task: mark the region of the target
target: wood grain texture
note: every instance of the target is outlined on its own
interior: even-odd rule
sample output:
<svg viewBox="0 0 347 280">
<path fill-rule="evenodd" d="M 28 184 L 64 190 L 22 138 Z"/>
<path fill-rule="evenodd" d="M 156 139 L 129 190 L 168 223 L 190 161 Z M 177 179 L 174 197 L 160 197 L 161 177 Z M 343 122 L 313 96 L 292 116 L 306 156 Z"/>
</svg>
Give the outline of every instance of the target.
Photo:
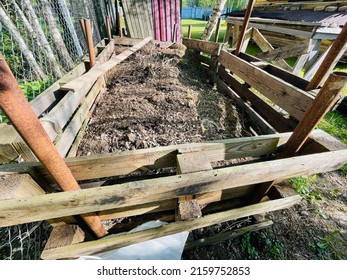
<svg viewBox="0 0 347 280">
<path fill-rule="evenodd" d="M 204 41 L 205 40 L 189 39 L 185 39 L 185 37 L 182 41 L 183 44 L 189 49 L 191 49 L 202 52 L 212 55 L 216 55 L 218 56 L 222 48 L 223 44 L 219 43 Z"/>
<path fill-rule="evenodd" d="M 83 255 L 90 255 L 110 250 L 119 248 L 157 238 L 185 231 L 189 231 L 232 220 L 261 213 L 275 211 L 293 206 L 301 200 L 300 196 L 296 195 L 291 197 L 284 198 L 253 205 L 243 207 L 205 216 L 191 221 L 181 221 L 168 224 L 155 229 L 151 229 L 134 233 L 130 233 L 120 236 L 113 237 L 72 245 L 44 251 L 42 253 L 41 258 L 46 259 L 76 258 Z"/>
<path fill-rule="evenodd" d="M 222 50 L 218 61 L 226 68 L 238 76 L 248 84 L 261 92 L 265 96 L 267 97 L 294 117 L 299 120 L 301 120 L 307 108 L 312 102 L 312 97 L 304 91 L 268 73 L 262 69 L 260 69 L 253 65 L 231 54 L 224 50 Z"/>
<path fill-rule="evenodd" d="M 256 163 L 248 164 L 220 169 L 173 176 L 133 182 L 97 188 L 44 195 L 25 199 L 0 201 L 0 226 L 5 226 L 72 215 L 136 205 L 185 196 L 211 192 L 264 182 L 324 172 L 339 169 L 347 160 L 347 150 L 336 151 Z"/>
</svg>

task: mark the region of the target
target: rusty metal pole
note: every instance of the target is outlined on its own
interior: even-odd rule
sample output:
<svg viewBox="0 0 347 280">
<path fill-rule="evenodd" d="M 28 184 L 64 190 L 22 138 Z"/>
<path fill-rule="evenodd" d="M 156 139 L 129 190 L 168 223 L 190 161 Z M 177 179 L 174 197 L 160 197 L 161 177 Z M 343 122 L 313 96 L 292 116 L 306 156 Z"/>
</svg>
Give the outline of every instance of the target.
<svg viewBox="0 0 347 280">
<path fill-rule="evenodd" d="M 332 43 L 331 47 L 323 61 L 313 77 L 307 86 L 306 90 L 312 90 L 317 88 L 321 83 L 333 66 L 334 63 L 336 63 L 336 60 L 339 54 L 345 46 L 347 42 L 347 23 L 345 23 L 345 24 L 339 35 L 337 36 L 336 40 Z"/>
<path fill-rule="evenodd" d="M 84 23 L 86 35 L 86 40 L 88 49 L 90 64 L 90 68 L 92 68 L 95 64 L 96 58 L 95 60 L 95 55 L 93 39 L 91 24 L 91 21 L 88 19 L 84 19 Z"/>
<path fill-rule="evenodd" d="M 288 141 L 284 146 L 278 157 L 279 159 L 294 156 L 298 153 L 312 132 L 322 119 L 331 109 L 336 103 L 340 97 L 340 93 L 347 83 L 347 73 L 340 72 L 336 72 L 331 74 L 326 82 L 312 103 L 306 111 L 304 116 L 295 129 Z M 252 199 L 252 203 L 258 203 L 273 185 L 274 181 L 268 181 L 270 182 L 265 182 L 259 185 L 256 193 Z"/>
<path fill-rule="evenodd" d="M 111 21 L 109 16 L 106 16 L 106 18 L 107 31 L 108 37 L 110 43 L 112 39 L 111 24 Z"/>
<path fill-rule="evenodd" d="M 253 8 L 254 4 L 255 4 L 255 0 L 249 0 L 244 18 L 244 19 L 241 32 L 240 33 L 237 43 L 235 54 L 237 56 L 239 55 L 244 41 L 245 36 L 248 26 Z M 236 39 L 235 37 L 234 39 Z"/>
<path fill-rule="evenodd" d="M 51 175 L 59 186 L 65 191 L 80 190 L 80 187 L 69 169 L 60 155 L 41 124 L 21 90 L 15 78 L 1 53 L 0 54 L 0 107 L 7 116 L 17 131 L 33 152 L 38 159 Z M 87 224 L 99 238 L 107 233 L 98 216 L 91 214 L 81 215 Z"/>
</svg>

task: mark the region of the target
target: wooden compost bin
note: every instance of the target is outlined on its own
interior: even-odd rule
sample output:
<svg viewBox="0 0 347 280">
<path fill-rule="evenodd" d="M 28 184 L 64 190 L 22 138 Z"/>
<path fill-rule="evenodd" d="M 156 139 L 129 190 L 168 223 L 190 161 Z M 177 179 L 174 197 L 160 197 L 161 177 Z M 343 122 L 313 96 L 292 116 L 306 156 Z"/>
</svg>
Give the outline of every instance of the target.
<svg viewBox="0 0 347 280">
<path fill-rule="evenodd" d="M 199 143 L 194 143 L 91 156 L 75 157 L 77 146 L 98 97 L 103 92 L 108 71 L 150 42 L 149 38 L 143 40 L 116 38 L 110 42 L 103 41 L 96 48 L 98 52 L 97 63 L 88 73 L 84 62 L 30 103 L 75 178 L 80 184 L 81 190 L 61 192 L 41 163 L 35 161 L 35 157 L 10 124 L 1 124 L 0 131 L 1 177 L 0 226 L 4 227 L 28 222 L 46 220 L 54 227 L 41 257 L 45 259 L 61 259 L 76 258 L 82 255 L 89 255 L 184 231 L 189 231 L 219 223 L 291 207 L 300 201 L 300 196 L 292 191 L 276 186 L 271 189 L 261 203 L 251 203 L 251 199 L 258 190 L 258 184 L 270 181 L 280 182 L 288 178 L 339 169 L 347 160 L 347 150 L 344 145 L 322 131 L 315 131 L 298 154 L 293 157 L 278 159 L 274 156 L 286 144 L 298 122 L 303 118 L 305 111 L 313 101 L 316 92 L 307 92 L 303 89 L 308 82 L 281 69 L 242 53 L 238 58 L 224 48 L 222 44 L 184 39 L 183 43 L 195 52 L 220 89 L 230 95 L 248 114 L 254 123 L 254 130 L 264 135 Z M 165 220 L 168 224 L 157 228 L 96 240 L 76 215 L 96 213 L 101 221 L 135 216 L 143 222 L 154 218 Z M 140 180 L 130 174 L 141 169 L 153 170 L 168 167 L 177 168 L 177 175 L 156 178 L 149 176 Z M 258 159 L 238 165 L 212 169 L 211 163 L 219 161 L 253 156 Z M 128 182 L 100 187 L 97 179 L 128 175 Z M 254 94 L 253 87 L 269 98 L 283 110 L 276 110 Z M 254 230 L 270 225 L 268 221 L 253 224 L 248 230 Z M 113 55 L 115 44 L 127 47 L 120 55 Z M 7 163 L 20 157 L 26 161 L 21 163 Z M 87 180 L 94 180 L 92 185 L 83 183 Z M 239 77 L 233 76 L 230 71 Z"/>
</svg>

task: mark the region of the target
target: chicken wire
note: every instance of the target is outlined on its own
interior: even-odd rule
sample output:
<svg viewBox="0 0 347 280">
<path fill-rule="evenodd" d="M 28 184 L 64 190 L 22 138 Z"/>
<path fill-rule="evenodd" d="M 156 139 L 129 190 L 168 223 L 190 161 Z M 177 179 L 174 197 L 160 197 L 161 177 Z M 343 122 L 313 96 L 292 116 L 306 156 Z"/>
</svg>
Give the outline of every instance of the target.
<svg viewBox="0 0 347 280">
<path fill-rule="evenodd" d="M 92 25 L 94 46 L 106 35 L 104 20 L 113 1 L 102 0 L 0 0 L 0 49 L 22 90 L 29 102 L 78 64 L 87 53 L 87 47 L 79 21 L 83 18 L 90 18 Z M 10 260 L 15 259 L 38 259 L 50 233 L 51 227 L 45 222 L 35 222 L 26 224 L 0 228 L 0 259 Z M 67 51 L 70 60 L 66 57 L 62 57 L 60 47 L 57 42 L 57 38 L 53 36 L 52 26 L 56 28 L 61 37 L 64 47 Z M 5 115 L 0 111 L 0 122 L 6 121 Z M 54 19 L 49 26 L 47 12 Z M 54 58 L 48 58 L 47 54 L 50 48 Z M 44 38 L 41 38 L 38 29 L 42 30 Z M 43 72 L 40 76 L 37 72 L 37 68 Z M 28 59 L 30 53 L 33 60 Z M 49 42 L 46 47 L 43 42 Z M 39 28 L 35 24 L 36 18 Z"/>
</svg>

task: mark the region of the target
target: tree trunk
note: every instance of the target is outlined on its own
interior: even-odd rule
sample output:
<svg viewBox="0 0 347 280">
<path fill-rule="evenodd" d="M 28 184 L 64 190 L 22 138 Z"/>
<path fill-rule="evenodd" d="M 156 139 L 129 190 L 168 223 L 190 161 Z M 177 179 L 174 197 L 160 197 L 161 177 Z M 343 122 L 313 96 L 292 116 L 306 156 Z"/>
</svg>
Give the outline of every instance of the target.
<svg viewBox="0 0 347 280">
<path fill-rule="evenodd" d="M 39 65 L 36 61 L 33 54 L 28 47 L 22 37 L 20 33 L 9 17 L 7 15 L 1 6 L 0 7 L 0 20 L 9 31 L 16 42 L 20 51 L 21 51 L 24 57 L 25 57 L 32 68 L 36 77 L 43 80 L 47 79 L 46 75 L 44 73 Z"/>
<path fill-rule="evenodd" d="M 42 9 L 43 15 L 48 25 L 54 41 L 57 50 L 59 54 L 60 58 L 63 63 L 65 70 L 69 70 L 73 68 L 74 64 L 70 56 L 62 37 L 56 24 L 55 19 L 52 13 L 51 7 L 48 1 L 46 0 L 40 0 L 40 1 L 42 5 Z"/>
<path fill-rule="evenodd" d="M 52 68 L 54 76 L 58 78 L 62 77 L 62 73 L 59 67 L 59 65 L 55 57 L 48 41 L 42 29 L 38 19 L 30 1 L 31 0 L 23 0 L 24 7 L 27 9 L 33 28 L 36 32 L 38 36 L 39 41 L 43 48 L 42 48 L 47 60 Z"/>
<path fill-rule="evenodd" d="M 217 23 L 219 16 L 220 18 L 221 12 L 224 8 L 225 4 L 226 4 L 227 0 L 216 0 L 216 3 L 211 16 L 209 20 L 201 37 L 201 40 L 205 40 L 209 41 L 211 36 L 213 32 L 213 30 Z"/>
</svg>

